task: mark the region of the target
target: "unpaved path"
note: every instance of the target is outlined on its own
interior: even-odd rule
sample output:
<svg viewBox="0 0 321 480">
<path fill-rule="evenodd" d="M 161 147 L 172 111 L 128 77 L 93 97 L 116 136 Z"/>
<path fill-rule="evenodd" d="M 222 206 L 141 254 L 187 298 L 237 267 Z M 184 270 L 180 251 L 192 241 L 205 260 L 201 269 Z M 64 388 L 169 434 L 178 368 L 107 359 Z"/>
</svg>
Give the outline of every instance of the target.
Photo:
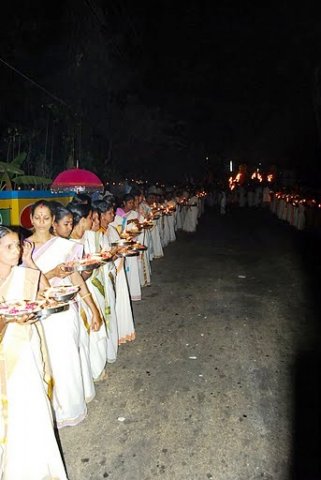
<svg viewBox="0 0 321 480">
<path fill-rule="evenodd" d="M 293 478 L 293 470 L 317 469 L 309 448 L 304 460 L 297 461 L 298 450 L 309 443 L 309 433 L 302 430 L 302 419 L 305 414 L 304 395 L 297 395 L 295 388 L 305 382 L 305 366 L 301 376 L 296 375 L 301 369 L 299 351 L 311 352 L 317 333 L 314 276 L 319 265 L 311 254 L 313 246 L 303 235 L 275 219 L 269 212 L 261 210 L 236 210 L 223 217 L 212 211 L 203 215 L 196 235 L 179 234 L 176 242 L 165 249 L 165 258 L 153 262 L 152 286 L 143 290 L 143 300 L 134 306 L 137 332 L 136 343 L 121 346 L 117 363 L 108 367 L 109 379 L 97 385 L 97 397 L 89 406 L 89 417 L 79 426 L 63 430 L 60 435 L 70 480 L 147 480 L 157 478 L 169 480 L 248 480 Z"/>
</svg>

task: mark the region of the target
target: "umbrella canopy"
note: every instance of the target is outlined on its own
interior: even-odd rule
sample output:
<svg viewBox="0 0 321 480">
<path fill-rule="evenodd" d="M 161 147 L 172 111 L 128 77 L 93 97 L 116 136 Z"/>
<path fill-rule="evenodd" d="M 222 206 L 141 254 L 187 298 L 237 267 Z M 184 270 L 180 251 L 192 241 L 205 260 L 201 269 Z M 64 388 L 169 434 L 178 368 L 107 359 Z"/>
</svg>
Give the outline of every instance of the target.
<svg viewBox="0 0 321 480">
<path fill-rule="evenodd" d="M 103 191 L 104 187 L 102 181 L 93 173 L 87 170 L 83 169 L 76 168 L 72 168 L 62 172 L 56 177 L 51 186 L 51 191 L 56 192 L 73 191 L 80 192 L 84 192 Z"/>
</svg>

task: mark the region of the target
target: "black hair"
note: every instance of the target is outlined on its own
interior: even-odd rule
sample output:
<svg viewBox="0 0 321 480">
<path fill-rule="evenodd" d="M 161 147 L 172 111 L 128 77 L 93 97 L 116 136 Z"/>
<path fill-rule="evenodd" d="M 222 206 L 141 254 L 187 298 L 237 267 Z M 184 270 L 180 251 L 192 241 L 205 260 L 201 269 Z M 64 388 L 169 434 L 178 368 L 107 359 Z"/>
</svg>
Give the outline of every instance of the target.
<svg viewBox="0 0 321 480">
<path fill-rule="evenodd" d="M 22 242 L 27 238 L 32 235 L 32 231 L 20 225 L 12 225 L 9 227 L 5 227 L 7 228 L 12 232 L 18 234 L 19 238 Z M 3 236 L 5 235 L 4 233 Z"/>
<path fill-rule="evenodd" d="M 123 204 L 131 200 L 134 200 L 134 196 L 130 193 L 126 194 L 122 197 L 122 204 Z"/>
<path fill-rule="evenodd" d="M 130 195 L 134 196 L 134 197 L 142 195 L 142 191 L 136 187 L 132 187 L 132 189 L 130 191 Z"/>
<path fill-rule="evenodd" d="M 72 200 L 71 203 L 78 205 L 80 204 L 84 204 L 91 205 L 91 197 L 88 195 L 84 193 L 79 193 L 75 195 Z"/>
<path fill-rule="evenodd" d="M 10 228 L 6 226 L 0 225 L 0 239 L 1 239 L 7 235 L 7 234 L 12 233 L 17 233 L 10 229 Z"/>
<path fill-rule="evenodd" d="M 99 213 L 99 215 L 106 212 L 111 209 L 114 208 L 114 201 L 113 203 L 112 199 L 106 199 L 104 200 L 100 200 L 93 202 L 93 211 L 95 211 Z"/>
<path fill-rule="evenodd" d="M 79 223 L 82 218 L 84 218 L 88 217 L 88 216 L 92 210 L 92 209 L 91 205 L 85 204 L 75 204 L 72 202 L 67 205 L 67 209 L 72 213 L 73 217 L 73 226 L 75 227 Z"/>
<path fill-rule="evenodd" d="M 61 204 L 60 205 L 56 205 L 52 211 L 55 218 L 55 222 L 58 222 L 67 216 L 72 216 L 73 218 L 73 213 L 67 208 Z"/>
<path fill-rule="evenodd" d="M 53 215 L 54 215 L 54 212 L 57 207 L 62 206 L 61 202 L 60 202 L 56 200 L 51 200 L 49 201 L 50 207 L 50 209 Z"/>
<path fill-rule="evenodd" d="M 92 212 L 94 213 L 98 213 L 98 217 L 100 221 L 101 213 L 102 213 L 101 209 L 101 205 L 102 200 L 96 200 L 92 202 Z"/>
<path fill-rule="evenodd" d="M 155 194 L 151 192 L 152 193 L 147 193 L 146 196 L 147 199 L 153 197 L 157 196 Z"/>
<path fill-rule="evenodd" d="M 109 195 L 106 195 L 101 199 L 105 201 L 112 202 L 115 206 L 116 202 L 116 199 L 114 195 L 113 195 L 107 194 Z"/>
<path fill-rule="evenodd" d="M 42 200 L 39 200 L 32 205 L 30 209 L 31 212 L 31 216 L 34 216 L 35 211 L 37 207 L 42 206 L 47 207 L 52 215 L 53 215 L 52 213 L 51 202 L 50 202 L 46 200 L 40 199 Z"/>
</svg>

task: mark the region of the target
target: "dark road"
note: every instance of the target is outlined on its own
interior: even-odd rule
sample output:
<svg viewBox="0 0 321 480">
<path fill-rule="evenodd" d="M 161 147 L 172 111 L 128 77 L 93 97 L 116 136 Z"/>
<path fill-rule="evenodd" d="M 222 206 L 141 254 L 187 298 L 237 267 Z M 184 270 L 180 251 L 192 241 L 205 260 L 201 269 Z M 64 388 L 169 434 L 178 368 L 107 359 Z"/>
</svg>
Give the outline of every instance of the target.
<svg viewBox="0 0 321 480">
<path fill-rule="evenodd" d="M 106 478 L 117 480 L 147 480 L 152 478 L 202 480 L 316 479 L 321 478 L 318 451 L 320 443 L 320 386 L 318 284 L 320 260 L 316 255 L 316 240 L 278 221 L 267 210 L 233 210 L 224 217 L 208 210 L 202 218 L 196 234 L 179 234 L 176 242 L 165 249 L 165 258 L 153 262 L 152 286 L 143 289 L 143 300 L 134 305 L 137 334 L 136 343 L 121 346 L 117 362 L 108 368 L 108 379 L 97 385 L 97 396 L 90 405 L 88 417 L 80 426 L 61 431 L 61 440 L 70 480 L 96 480 Z"/>
</svg>

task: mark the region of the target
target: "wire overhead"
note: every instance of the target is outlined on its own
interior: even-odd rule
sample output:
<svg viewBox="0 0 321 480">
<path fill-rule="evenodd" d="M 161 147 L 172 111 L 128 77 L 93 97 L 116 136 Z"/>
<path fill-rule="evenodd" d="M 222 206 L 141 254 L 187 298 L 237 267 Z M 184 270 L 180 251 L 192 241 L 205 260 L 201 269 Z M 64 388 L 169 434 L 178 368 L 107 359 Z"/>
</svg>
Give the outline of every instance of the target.
<svg viewBox="0 0 321 480">
<path fill-rule="evenodd" d="M 0 62 L 1 62 L 16 73 L 29 82 L 40 89 L 45 93 L 56 101 L 60 103 L 69 108 L 71 107 L 62 99 L 58 97 L 54 94 L 28 76 L 26 75 L 15 67 L 10 64 L 2 58 L 0 56 Z"/>
</svg>

